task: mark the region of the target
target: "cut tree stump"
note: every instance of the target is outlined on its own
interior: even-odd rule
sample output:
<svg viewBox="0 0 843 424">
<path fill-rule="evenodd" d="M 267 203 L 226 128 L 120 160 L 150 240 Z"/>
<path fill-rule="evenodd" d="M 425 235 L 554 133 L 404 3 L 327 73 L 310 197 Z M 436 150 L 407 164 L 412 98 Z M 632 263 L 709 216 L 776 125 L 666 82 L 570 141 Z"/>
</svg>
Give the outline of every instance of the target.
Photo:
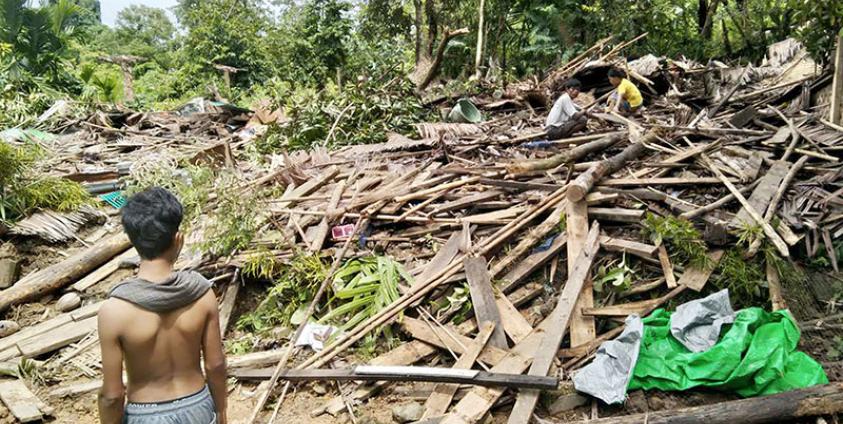
<svg viewBox="0 0 843 424">
<path fill-rule="evenodd" d="M 15 259 L 0 259 L 0 289 L 5 289 L 13 285 L 17 280 L 20 270 L 19 261 Z"/>
</svg>

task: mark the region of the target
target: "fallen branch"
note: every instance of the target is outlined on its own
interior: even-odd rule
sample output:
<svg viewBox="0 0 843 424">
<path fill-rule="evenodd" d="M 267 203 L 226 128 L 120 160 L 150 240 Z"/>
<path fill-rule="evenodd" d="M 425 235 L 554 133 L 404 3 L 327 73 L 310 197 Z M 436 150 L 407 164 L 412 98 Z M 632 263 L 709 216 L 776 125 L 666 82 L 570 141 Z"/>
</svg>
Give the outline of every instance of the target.
<svg viewBox="0 0 843 424">
<path fill-rule="evenodd" d="M 620 153 L 608 159 L 599 162 L 580 175 L 570 184 L 567 193 L 568 201 L 578 201 L 585 197 L 595 184 L 600 179 L 617 171 L 628 162 L 635 159 L 643 154 L 646 149 L 645 144 L 655 142 L 658 137 L 654 132 L 648 132 L 641 140 L 628 146 Z"/>
<path fill-rule="evenodd" d="M 843 383 L 835 383 L 767 396 L 717 403 L 709 405 L 623 416 L 576 422 L 578 424 L 638 424 L 642 423 L 657 424 L 680 424 L 689 423 L 724 424 L 740 423 L 745 424 L 776 423 L 788 421 L 795 418 L 834 414 L 843 411 Z"/>
</svg>

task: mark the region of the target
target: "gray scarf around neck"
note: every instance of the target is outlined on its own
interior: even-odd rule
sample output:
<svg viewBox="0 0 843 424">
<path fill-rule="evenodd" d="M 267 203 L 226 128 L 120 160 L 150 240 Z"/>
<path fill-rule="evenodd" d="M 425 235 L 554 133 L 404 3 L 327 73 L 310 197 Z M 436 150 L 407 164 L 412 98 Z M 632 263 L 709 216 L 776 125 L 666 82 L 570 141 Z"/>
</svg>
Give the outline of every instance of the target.
<svg viewBox="0 0 843 424">
<path fill-rule="evenodd" d="M 108 297 L 114 297 L 127 301 L 147 310 L 158 313 L 167 312 L 189 305 L 203 296 L 213 286 L 208 280 L 195 271 L 180 271 L 174 273 L 166 280 L 160 283 L 153 283 L 140 278 L 131 278 L 113 287 L 108 293 Z"/>
</svg>

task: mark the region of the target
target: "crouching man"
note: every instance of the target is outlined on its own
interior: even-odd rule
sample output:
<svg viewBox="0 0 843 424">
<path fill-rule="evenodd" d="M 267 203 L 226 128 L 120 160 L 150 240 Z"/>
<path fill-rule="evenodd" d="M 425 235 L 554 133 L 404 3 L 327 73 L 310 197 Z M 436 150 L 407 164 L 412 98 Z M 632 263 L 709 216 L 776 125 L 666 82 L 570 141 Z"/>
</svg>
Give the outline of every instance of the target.
<svg viewBox="0 0 843 424">
<path fill-rule="evenodd" d="M 566 81 L 563 87 L 564 91 L 554 104 L 546 120 L 545 129 L 547 133 L 547 139 L 554 140 L 570 137 L 574 133 L 585 130 L 587 125 L 587 117 L 585 112 L 581 110 L 573 101 L 580 94 L 581 82 L 575 79 L 571 79 Z"/>
<path fill-rule="evenodd" d="M 151 188 L 130 198 L 122 210 L 122 225 L 142 261 L 137 276 L 114 287 L 98 313 L 98 328 L 102 354 L 103 383 L 99 396 L 99 410 L 102 423 L 157 424 L 169 423 L 202 424 L 211 423 L 226 424 L 226 366 L 219 325 L 218 306 L 210 282 L 196 272 L 174 272 L 173 268 L 183 244 L 183 235 L 178 231 L 183 215 L 182 205 L 171 193 L 161 188 Z M 122 376 L 124 363 L 128 381 L 125 387 Z"/>
</svg>

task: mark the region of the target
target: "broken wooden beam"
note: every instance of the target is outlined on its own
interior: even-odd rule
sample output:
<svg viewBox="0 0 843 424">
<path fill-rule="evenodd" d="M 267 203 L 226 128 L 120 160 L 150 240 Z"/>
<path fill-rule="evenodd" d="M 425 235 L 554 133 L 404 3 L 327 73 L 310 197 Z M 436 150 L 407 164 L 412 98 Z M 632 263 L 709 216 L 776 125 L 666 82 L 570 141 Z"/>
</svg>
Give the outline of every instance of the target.
<svg viewBox="0 0 843 424">
<path fill-rule="evenodd" d="M 279 380 L 292 381 L 320 381 L 324 380 L 345 381 L 398 381 L 403 382 L 412 381 L 476 385 L 474 386 L 549 390 L 556 389 L 559 380 L 555 377 L 537 376 L 468 370 L 443 368 L 398 366 L 359 366 L 349 369 L 306 369 L 300 370 L 290 369 L 282 371 L 279 375 Z M 272 367 L 262 369 L 240 369 L 233 372 L 233 376 L 242 380 L 266 380 L 270 378 L 273 372 Z"/>
<path fill-rule="evenodd" d="M 505 336 L 500 313 L 497 306 L 485 258 L 481 257 L 468 257 L 463 260 L 463 265 L 468 283 L 475 316 L 478 322 L 492 322 L 495 327 L 489 344 L 496 347 L 504 349 L 508 347 Z"/>
<path fill-rule="evenodd" d="M 14 417 L 19 421 L 23 423 L 41 421 L 44 415 L 51 415 L 53 410 L 31 392 L 21 379 L 8 381 L 0 382 L 0 399 L 6 406 Z"/>
<path fill-rule="evenodd" d="M 766 396 L 716 403 L 700 406 L 651 412 L 576 422 L 578 424 L 685 424 L 689 423 L 728 424 L 738 423 L 745 424 L 777 423 L 788 422 L 793 419 L 835 414 L 843 411 L 843 383 L 832 383 Z"/>
<path fill-rule="evenodd" d="M 626 163 L 637 158 L 644 153 L 646 144 L 656 141 L 658 137 L 653 132 L 649 132 L 639 141 L 631 144 L 625 148 L 622 152 L 612 157 L 599 162 L 577 177 L 569 186 L 567 193 L 568 201 L 577 201 L 585 197 L 595 184 L 603 178 L 617 171 Z"/>
<path fill-rule="evenodd" d="M 541 342 L 528 372 L 529 376 L 546 376 L 561 344 L 567 329 L 568 323 L 579 295 L 575 290 L 582 288 L 586 281 L 592 265 L 600 247 L 599 240 L 599 224 L 594 222 L 581 249 L 579 254 L 575 260 L 573 270 L 570 274 L 557 304 L 549 318 L 558 325 L 550 327 Z M 518 395 L 507 424 L 528 424 L 538 400 L 540 392 L 536 390 L 521 390 Z"/>
<path fill-rule="evenodd" d="M 130 241 L 125 234 L 120 233 L 102 240 L 96 244 L 62 261 L 27 276 L 18 281 L 15 285 L 0 292 L 0 312 L 4 311 L 13 305 L 38 299 L 47 294 L 60 289 L 83 276 L 130 247 Z"/>
<path fill-rule="evenodd" d="M 546 159 L 532 160 L 518 162 L 507 165 L 507 171 L 513 175 L 517 175 L 540 170 L 552 169 L 564 164 L 574 162 L 592 153 L 599 152 L 620 142 L 625 136 L 625 134 L 616 134 L 587 143 L 586 143 L 570 149 Z"/>
<path fill-rule="evenodd" d="M 425 408 L 422 418 L 437 416 L 444 414 L 452 401 L 455 394 L 458 388 L 458 385 L 442 383 L 435 386 L 432 393 L 425 403 Z M 467 352 L 460 356 L 454 364 L 452 368 L 457 369 L 471 369 L 481 352 L 488 342 L 493 333 L 495 324 L 487 321 L 481 324 L 479 332 Z"/>
</svg>

